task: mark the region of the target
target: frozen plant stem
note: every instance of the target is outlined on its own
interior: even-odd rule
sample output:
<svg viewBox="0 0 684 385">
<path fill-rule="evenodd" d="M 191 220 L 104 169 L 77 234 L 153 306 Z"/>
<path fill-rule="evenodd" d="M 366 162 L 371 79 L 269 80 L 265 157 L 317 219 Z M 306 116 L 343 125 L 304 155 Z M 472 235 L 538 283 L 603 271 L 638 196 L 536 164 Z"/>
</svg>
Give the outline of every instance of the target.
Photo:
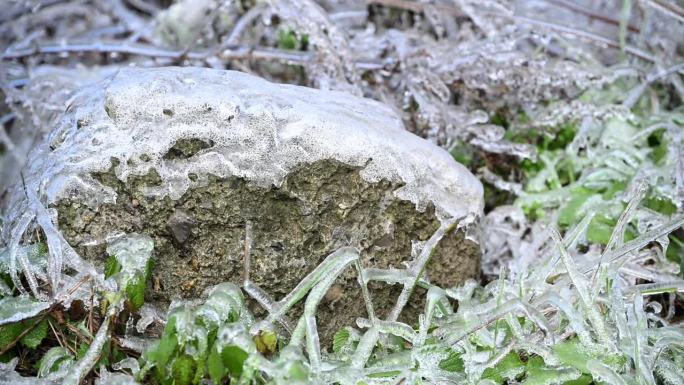
<svg viewBox="0 0 684 385">
<path fill-rule="evenodd" d="M 118 312 L 117 306 L 113 305 L 110 308 L 97 333 L 84 356 L 70 369 L 63 381 L 63 385 L 79 385 L 97 362 L 102 352 L 102 349 L 107 341 L 110 339 L 110 335 L 111 319 L 115 317 Z"/>
<path fill-rule="evenodd" d="M 396 321 L 406 305 L 415 286 L 423 272 L 433 253 L 437 245 L 448 231 L 452 230 L 453 226 L 441 226 L 437 230 L 424 245 L 417 259 L 412 264 L 408 271 L 409 275 L 408 279 L 404 284 L 402 291 L 399 296 L 396 303 L 389 316 L 387 321 Z"/>
</svg>

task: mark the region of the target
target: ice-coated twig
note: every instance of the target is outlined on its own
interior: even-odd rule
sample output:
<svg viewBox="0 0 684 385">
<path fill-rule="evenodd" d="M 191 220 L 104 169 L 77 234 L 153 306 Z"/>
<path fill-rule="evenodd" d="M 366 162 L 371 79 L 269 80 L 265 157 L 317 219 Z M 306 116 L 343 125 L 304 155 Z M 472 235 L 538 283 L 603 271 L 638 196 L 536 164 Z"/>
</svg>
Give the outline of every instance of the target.
<svg viewBox="0 0 684 385">
<path fill-rule="evenodd" d="M 674 2 L 670 2 L 663 0 L 641 0 L 649 6 L 659 10 L 668 15 L 674 18 L 680 22 L 684 23 L 684 9 L 679 6 Z"/>
<path fill-rule="evenodd" d="M 353 369 L 359 369 L 363 368 L 370 357 L 373 350 L 375 346 L 379 336 L 379 332 L 377 326 L 372 326 L 365 332 L 358 344 L 355 352 L 352 358 L 350 366 Z"/>
<path fill-rule="evenodd" d="M 643 82 L 629 91 L 628 90 L 627 96 L 623 102 L 623 106 L 628 109 L 630 109 L 636 104 L 643 93 L 649 86 L 655 82 L 668 77 L 671 75 L 684 70 L 684 63 L 679 63 L 663 70 L 658 70 L 651 74 L 649 74 Z"/>
<path fill-rule="evenodd" d="M 288 311 L 308 293 L 323 277 L 327 276 L 330 272 L 335 270 L 338 265 L 347 263 L 346 260 L 353 256 L 358 256 L 358 251 L 351 247 L 343 247 L 332 253 L 310 273 L 289 293 L 274 306 L 274 311 L 269 316 L 269 320 L 275 320 Z"/>
<path fill-rule="evenodd" d="M 100 356 L 105 343 L 110 339 L 110 335 L 111 319 L 117 314 L 116 306 L 112 306 L 108 312 L 84 356 L 74 364 L 65 377 L 63 381 L 63 385 L 76 385 L 80 384 L 97 362 Z"/>
<path fill-rule="evenodd" d="M 1 60 L 18 59 L 39 54 L 49 54 L 82 53 L 91 52 L 117 54 L 128 54 L 132 55 L 180 60 L 184 58 L 194 60 L 205 60 L 213 56 L 217 56 L 223 60 L 242 60 L 246 59 L 261 60 L 274 60 L 297 64 L 305 64 L 312 60 L 311 53 L 296 51 L 291 51 L 267 48 L 232 47 L 223 49 L 218 52 L 210 51 L 194 51 L 166 49 L 146 44 L 121 41 L 87 41 L 83 42 L 67 41 L 55 43 L 45 42 L 31 47 L 7 50 L 0 55 Z M 357 68 L 363 70 L 377 70 L 383 68 L 383 63 L 367 60 L 359 60 L 354 63 Z"/>
<path fill-rule="evenodd" d="M 251 221 L 245 221 L 245 234 L 243 250 L 243 280 L 245 283 L 250 282 L 251 258 L 251 250 L 253 241 L 252 234 L 252 225 Z"/>
<path fill-rule="evenodd" d="M 241 37 L 244 32 L 250 25 L 255 20 L 263 14 L 264 10 L 263 3 L 258 3 L 251 8 L 243 15 L 240 18 L 235 24 L 230 34 L 222 45 L 224 47 L 231 47 L 239 45 Z"/>
</svg>

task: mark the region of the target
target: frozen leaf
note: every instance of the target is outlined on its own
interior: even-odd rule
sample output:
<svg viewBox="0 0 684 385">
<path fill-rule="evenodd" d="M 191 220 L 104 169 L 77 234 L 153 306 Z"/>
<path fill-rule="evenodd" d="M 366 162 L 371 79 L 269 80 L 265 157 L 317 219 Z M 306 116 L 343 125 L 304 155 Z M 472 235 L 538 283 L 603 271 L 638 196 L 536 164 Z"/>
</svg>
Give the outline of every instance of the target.
<svg viewBox="0 0 684 385">
<path fill-rule="evenodd" d="M 278 338 L 276 333 L 272 331 L 268 330 L 262 330 L 253 337 L 256 347 L 259 352 L 263 354 L 268 355 L 272 354 L 276 352 Z"/>
<path fill-rule="evenodd" d="M 104 270 L 105 278 L 109 278 L 113 276 L 121 271 L 121 265 L 117 260 L 115 256 L 109 256 L 106 261 Z"/>
<path fill-rule="evenodd" d="M 339 352 L 349 339 L 351 335 L 351 334 L 348 329 L 344 328 L 336 332 L 333 337 L 333 352 L 337 353 L 338 352 Z"/>
<path fill-rule="evenodd" d="M 245 361 L 249 354 L 239 347 L 234 345 L 229 345 L 224 347 L 223 348 L 221 354 L 223 364 L 228 370 L 231 374 L 231 376 L 238 377 L 242 374 Z"/>
<path fill-rule="evenodd" d="M 489 379 L 493 380 L 498 384 L 502 384 L 506 380 L 513 381 L 525 371 L 525 364 L 520 359 L 516 352 L 512 352 L 507 355 L 494 367 L 485 369 L 482 375 L 482 379 Z"/>
<path fill-rule="evenodd" d="M 49 302 L 40 302 L 24 296 L 19 296 L 17 297 L 8 297 L 0 299 L 0 326 L 17 322 L 34 317 L 50 307 L 53 304 Z"/>
<path fill-rule="evenodd" d="M 186 355 L 182 355 L 174 360 L 172 364 L 172 374 L 174 379 L 174 383 L 178 385 L 190 385 L 194 376 L 195 367 L 195 363 L 191 356 Z"/>
<path fill-rule="evenodd" d="M 465 369 L 464 364 L 460 354 L 450 349 L 448 357 L 443 360 L 439 362 L 439 368 L 446 371 L 451 372 L 461 372 Z"/>
<path fill-rule="evenodd" d="M 44 354 L 39 362 L 38 371 L 38 377 L 44 377 L 53 372 L 56 372 L 65 369 L 73 363 L 73 356 L 66 348 L 59 346 L 51 348 Z"/>
</svg>

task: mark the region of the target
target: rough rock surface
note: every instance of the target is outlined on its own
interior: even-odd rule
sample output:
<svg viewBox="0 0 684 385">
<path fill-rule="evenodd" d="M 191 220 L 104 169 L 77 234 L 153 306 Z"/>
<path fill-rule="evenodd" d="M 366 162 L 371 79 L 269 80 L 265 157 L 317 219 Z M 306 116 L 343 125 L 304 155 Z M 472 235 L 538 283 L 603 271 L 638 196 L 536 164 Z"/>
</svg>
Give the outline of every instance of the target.
<svg viewBox="0 0 684 385">
<path fill-rule="evenodd" d="M 345 94 L 272 83 L 240 72 L 190 68 L 127 69 L 79 89 L 73 94 L 53 130 L 32 152 L 23 173 L 27 188 L 36 188 L 44 202 L 56 211 L 56 220 L 67 241 L 88 259 L 104 261 L 107 240 L 121 234 L 134 232 L 148 235 L 154 239 L 156 267 L 146 298 L 163 304 L 176 297 L 197 297 L 207 287 L 223 281 L 241 282 L 246 222 L 252 223 L 252 279 L 276 299 L 286 294 L 328 254 L 348 244 L 360 249 L 365 266 L 398 267 L 410 260 L 413 248 L 429 238 L 440 225 L 459 224 L 440 242 L 427 270 L 428 279 L 449 287 L 478 274 L 480 249 L 477 240 L 478 221 L 482 208 L 482 187 L 475 177 L 438 147 L 404 130 L 399 119 L 384 105 Z M 349 270 L 338 282 L 319 311 L 323 339 L 365 313 L 354 271 Z M 373 285 L 373 298 L 381 316 L 394 304 L 398 287 Z M 21 185 L 10 191 L 5 237 L 24 204 Z"/>
</svg>

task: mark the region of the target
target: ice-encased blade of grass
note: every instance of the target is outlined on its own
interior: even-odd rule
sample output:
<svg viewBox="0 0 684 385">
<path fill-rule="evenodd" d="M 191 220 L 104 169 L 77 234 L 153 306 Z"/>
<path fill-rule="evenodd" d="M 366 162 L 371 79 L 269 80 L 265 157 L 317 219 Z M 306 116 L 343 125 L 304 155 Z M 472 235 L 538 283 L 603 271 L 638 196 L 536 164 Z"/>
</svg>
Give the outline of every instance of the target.
<svg viewBox="0 0 684 385">
<path fill-rule="evenodd" d="M 540 267 L 532 270 L 527 281 L 539 283 L 545 282 L 556 266 L 560 258 L 560 253 L 554 252 L 556 249 L 555 243 L 551 242 L 547 249 L 542 252 L 542 261 Z M 567 232 L 563 240 L 564 246 L 569 249 L 574 248 L 586 231 L 589 225 L 595 216 L 595 212 L 589 212 L 584 216 L 580 222 Z"/>
<path fill-rule="evenodd" d="M 643 199 L 648 186 L 644 178 L 636 178 L 632 181 L 632 185 L 626 197 L 628 202 L 627 206 L 623 211 L 613 229 L 612 233 L 606 246 L 599 259 L 597 267 L 592 278 L 592 299 L 596 298 L 601 290 L 603 282 L 601 278 L 602 273 L 601 271 L 603 260 L 608 252 L 615 246 L 621 246 L 624 242 L 624 234 L 626 226 L 631 220 L 636 209 Z"/>
<path fill-rule="evenodd" d="M 33 191 L 27 190 L 29 201 L 31 208 L 35 214 L 38 225 L 42 228 L 45 235 L 49 254 L 48 259 L 47 270 L 50 286 L 54 293 L 58 290 L 62 272 L 63 257 L 61 237 L 59 231 L 55 228 L 49 215 L 43 205 L 42 205 Z"/>
<path fill-rule="evenodd" d="M 536 303 L 550 303 L 561 311 L 568 321 L 571 329 L 575 332 L 582 343 L 588 347 L 594 347 L 595 343 L 592 338 L 590 333 L 585 326 L 584 316 L 581 312 L 574 308 L 573 304 L 568 299 L 563 297 L 558 293 L 552 290 L 549 290 L 542 295 Z"/>
<path fill-rule="evenodd" d="M 640 235 L 632 240 L 627 242 L 611 251 L 606 254 L 603 263 L 612 263 L 620 259 L 625 255 L 638 250 L 642 248 L 651 242 L 661 237 L 669 234 L 684 224 L 684 215 L 678 215 L 657 228 Z M 579 270 L 585 273 L 591 272 L 596 266 L 584 266 Z"/>
<path fill-rule="evenodd" d="M 19 219 L 11 231 L 11 240 L 9 245 L 10 267 L 10 276 L 14 285 L 22 294 L 26 294 L 26 291 L 22 284 L 18 274 L 17 263 L 21 266 L 21 269 L 28 282 L 33 295 L 40 299 L 38 288 L 38 284 L 36 280 L 34 271 L 25 254 L 19 253 L 19 244 L 28 227 L 35 217 L 32 212 L 26 212 Z"/>
<path fill-rule="evenodd" d="M 649 328 L 644 309 L 643 297 L 639 296 L 635 296 L 632 306 L 628 315 L 628 324 L 632 329 L 634 348 L 634 352 L 632 359 L 635 364 L 637 373 L 645 383 L 655 385 L 655 379 L 653 376 L 653 368 L 650 364 L 648 354 L 649 348 L 645 331 Z"/>
<path fill-rule="evenodd" d="M 579 295 L 582 305 L 590 320 L 601 343 L 606 347 L 610 347 L 610 337 L 608 334 L 607 327 L 602 316 L 594 305 L 594 301 L 591 294 L 589 282 L 584 275 L 579 272 L 574 261 L 563 244 L 559 233 L 553 227 L 550 232 L 552 238 L 556 244 L 560 253 L 561 257 L 569 276 Z"/>
<path fill-rule="evenodd" d="M 662 282 L 645 284 L 641 284 L 635 285 L 631 287 L 626 290 L 627 294 L 632 295 L 637 293 L 643 296 L 653 295 L 665 293 L 669 293 L 684 292 L 684 280 L 675 280 L 677 281 L 666 282 Z"/>
<path fill-rule="evenodd" d="M 509 300 L 500 306 L 497 306 L 494 310 L 475 320 L 469 320 L 474 325 L 463 329 L 459 323 L 454 323 L 446 324 L 437 328 L 433 334 L 442 339 L 445 345 L 450 346 L 458 342 L 467 336 L 485 327 L 508 314 L 517 310 L 521 311 L 545 333 L 550 333 L 550 326 L 544 316 L 538 310 L 516 298 Z"/>
<path fill-rule="evenodd" d="M 310 291 L 322 278 L 327 276 L 332 270 L 336 270 L 341 265 L 347 266 L 350 257 L 354 258 L 359 254 L 356 249 L 349 247 L 344 247 L 327 256 L 324 261 L 320 264 L 310 273 L 289 293 L 281 300 L 276 303 L 273 310 L 269 315 L 268 319 L 272 321 L 277 319 L 286 313 Z"/>
<path fill-rule="evenodd" d="M 395 321 L 398 319 L 401 312 L 408 302 L 410 296 L 418 280 L 423 273 L 437 245 L 448 231 L 452 231 L 455 226 L 452 225 L 448 226 L 440 226 L 430 238 L 425 242 L 419 255 L 411 264 L 408 270 L 409 276 L 409 280 L 405 282 L 394 307 L 387 318 L 390 321 Z"/>
<path fill-rule="evenodd" d="M 321 360 L 320 345 L 316 322 L 316 309 L 318 305 L 339 275 L 353 262 L 359 259 L 359 252 L 352 248 L 343 248 L 332 254 L 334 263 L 326 273 L 312 288 L 305 302 L 303 316 L 306 320 L 305 324 L 306 328 L 306 340 L 307 350 L 311 367 L 314 373 L 320 372 Z"/>
<path fill-rule="evenodd" d="M 57 385 L 62 384 L 61 378 L 57 376 L 50 376 L 46 378 L 28 377 L 24 377 L 15 371 L 16 366 L 19 361 L 19 357 L 15 357 L 7 363 L 0 363 L 0 385 Z"/>
<path fill-rule="evenodd" d="M 373 305 L 371 296 L 368 287 L 367 282 L 364 277 L 364 269 L 360 258 L 357 258 L 354 263 L 357 273 L 357 279 L 361 288 L 364 301 L 369 320 L 370 319 L 373 323 L 375 319 L 375 311 Z"/>
</svg>

